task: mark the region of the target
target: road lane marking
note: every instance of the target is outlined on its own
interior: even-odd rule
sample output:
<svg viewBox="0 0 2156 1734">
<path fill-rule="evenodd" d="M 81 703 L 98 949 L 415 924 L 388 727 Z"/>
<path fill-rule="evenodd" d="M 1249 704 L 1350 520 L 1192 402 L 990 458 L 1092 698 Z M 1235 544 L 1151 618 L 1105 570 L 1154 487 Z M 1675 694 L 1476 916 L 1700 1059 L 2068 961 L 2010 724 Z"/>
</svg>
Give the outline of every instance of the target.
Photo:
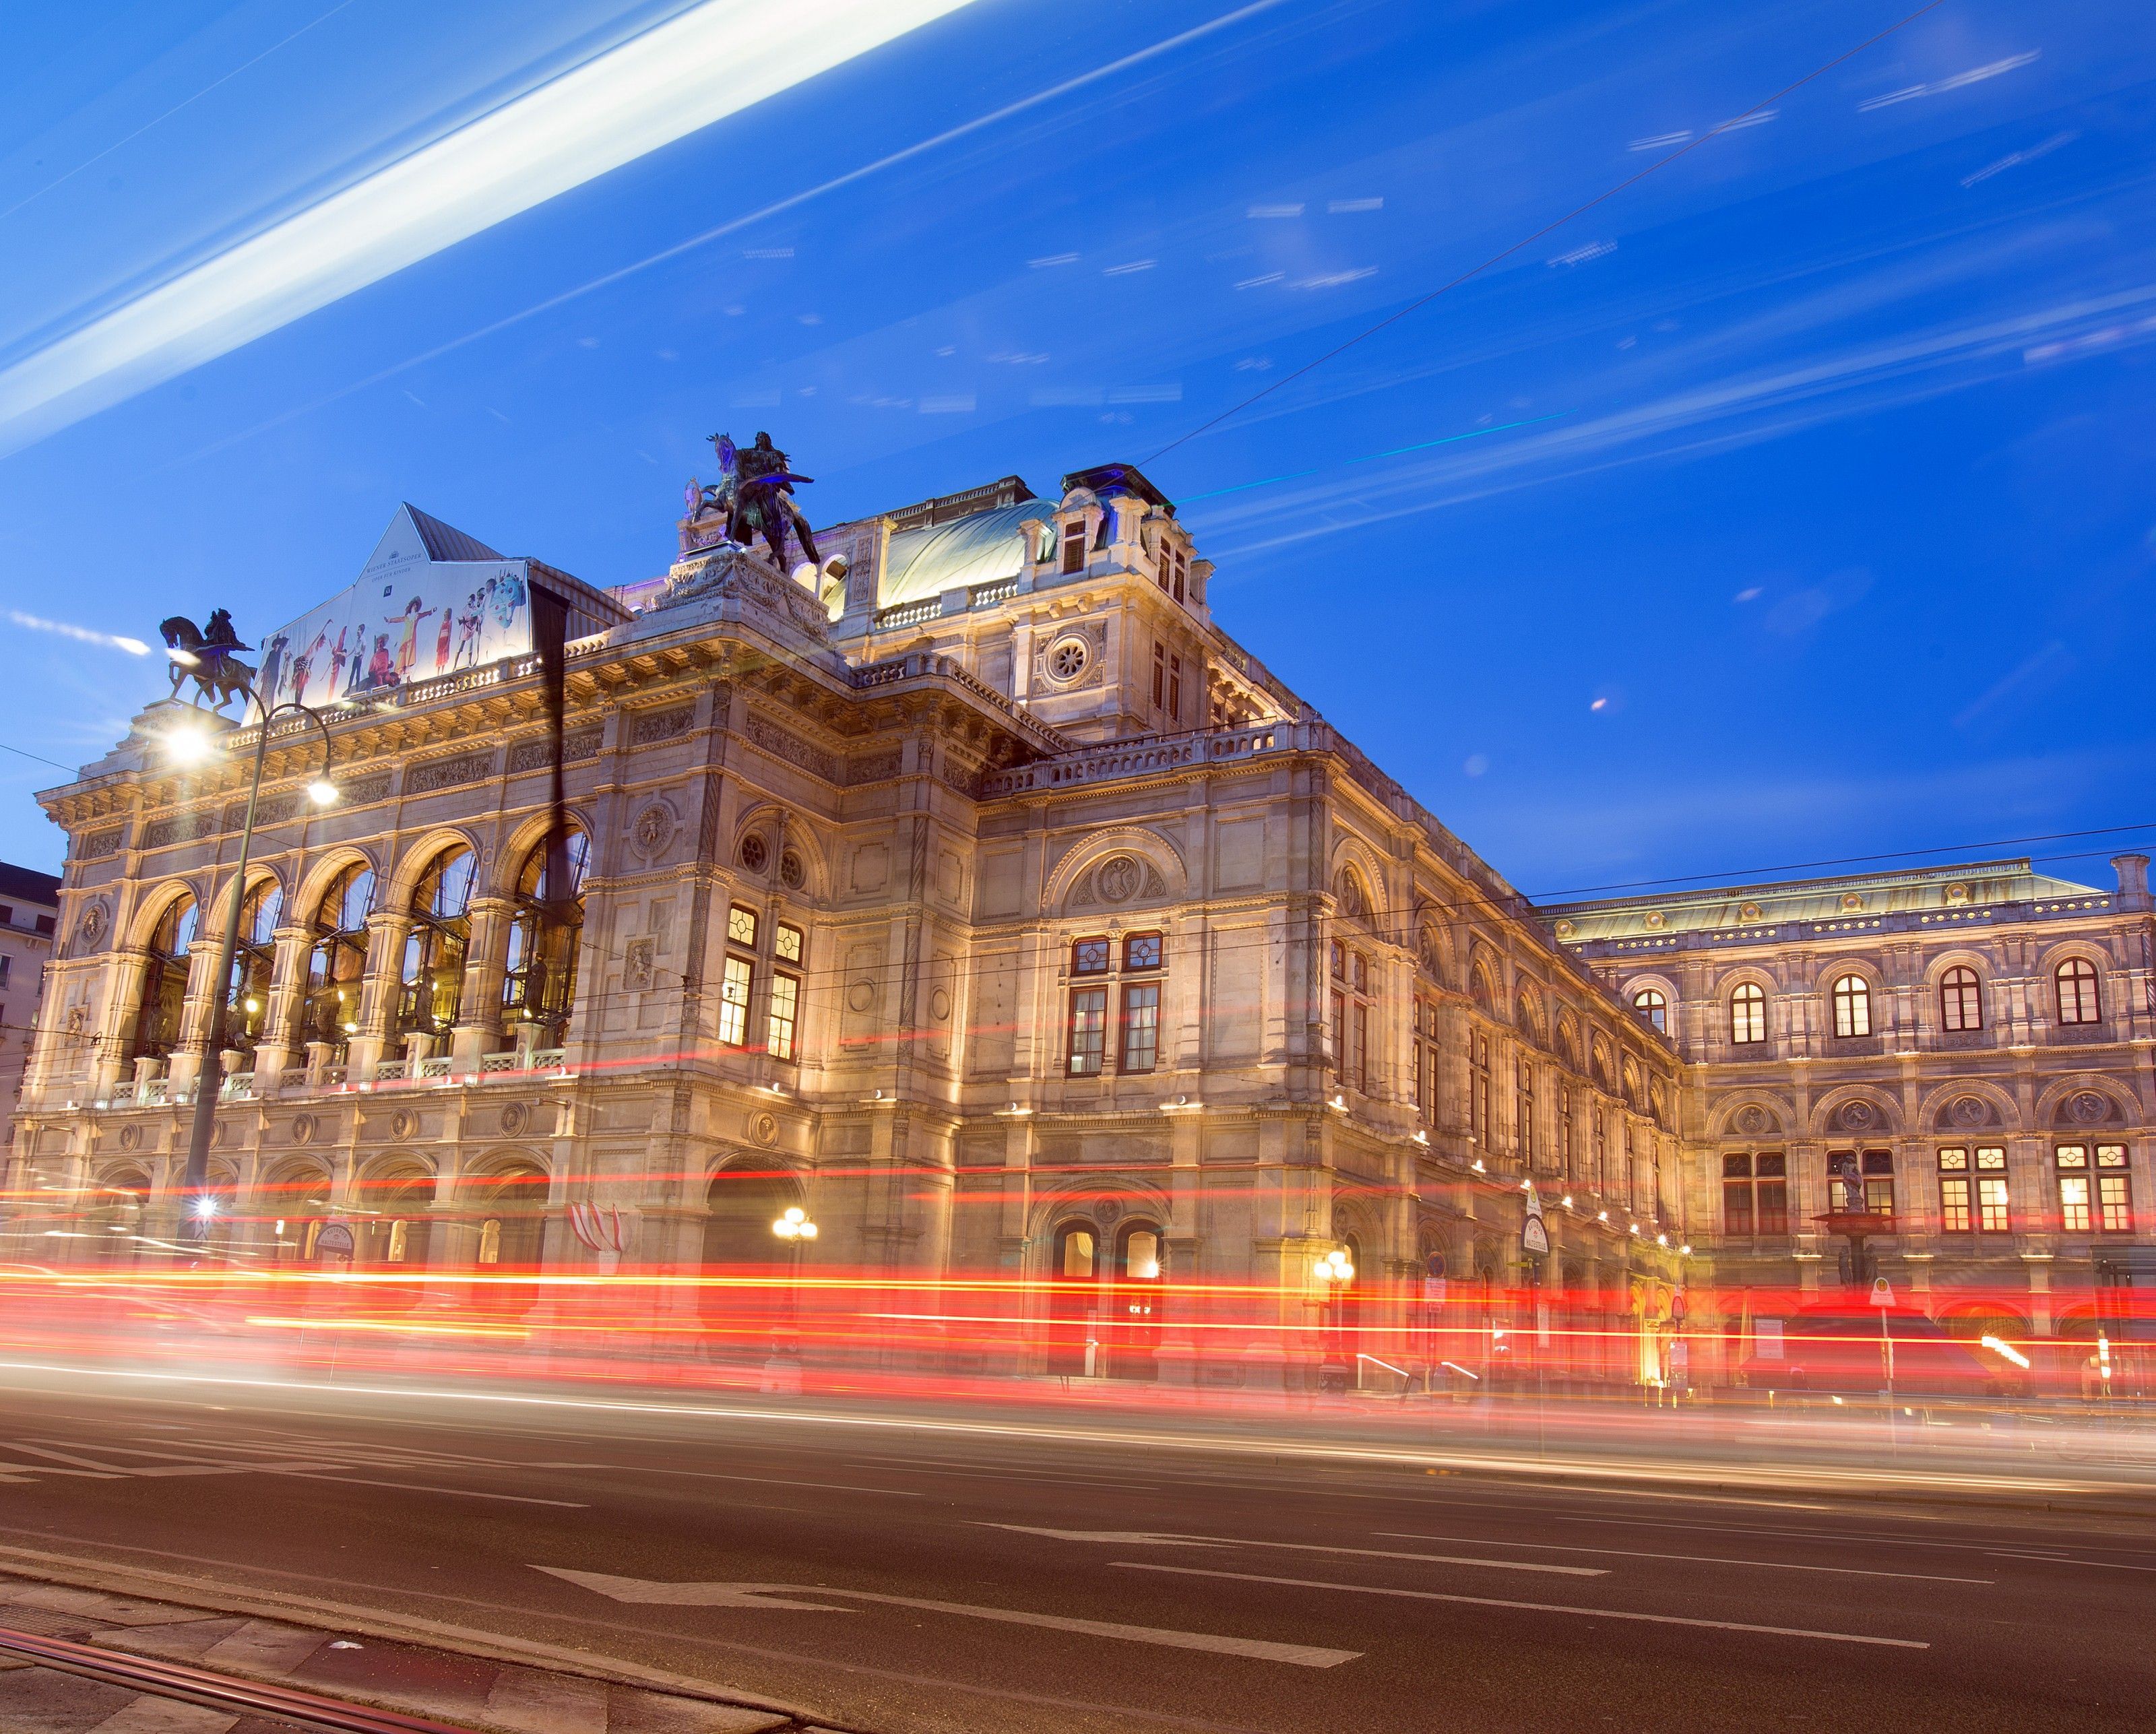
<svg viewBox="0 0 2156 1734">
<path fill-rule="evenodd" d="M 1277 1541 L 1136 1531 L 1070 1531 L 973 1520 L 975 1526 L 993 1527 L 1066 1541 L 1183 1547 L 1255 1547 L 1402 1560 L 1547 1574 L 1593 1578 L 1608 1575 L 1607 1569 L 1521 1562 Z"/>
<path fill-rule="evenodd" d="M 1997 1580 L 1931 1574 L 1920 1574 L 1871 1568 L 1856 1568 L 1659 1552 L 1630 1549 L 1599 1548 L 1557 1544 L 1539 1544 L 1512 1539 L 1484 1542 L 1474 1538 L 1403 1532 L 1378 1531 L 1374 1533 L 1392 1538 L 1414 1539 L 1455 1544 L 1515 1547 L 1537 1551 L 1552 1551 L 1691 1562 L 1716 1563 L 1750 1567 L 1928 1581 L 1993 1587 Z"/>
<path fill-rule="evenodd" d="M 1317 1668 L 1331 1668 L 1359 1658 L 1363 1652 L 1078 1619 L 986 1606 L 823 1586 L 652 1581 L 541 1566 L 533 1568 L 616 1600 L 628 1603 L 741 1608 L 766 1608 L 841 1613 L 852 1610 L 783 1598 L 792 1595 L 841 1597 L 877 1603 L 1173 1648 L 1199 1650 Z"/>
<path fill-rule="evenodd" d="M 588 1470 L 654 1474 L 747 1483 L 760 1485 L 806 1487 L 824 1490 L 850 1490 L 898 1497 L 923 1498 L 928 1495 L 917 1491 L 834 1483 L 674 1469 L 665 1467 L 567 1461 L 537 1461 L 528 1467 L 553 1470 Z"/>
<path fill-rule="evenodd" d="M 1986 1551 L 1993 1557 L 2109 1569 L 2120 1569 L 2139 1572 L 2156 1572 L 2156 1566 L 2141 1565 L 2127 1562 L 2085 1559 L 2062 1555 L 2010 1552 L 2005 1550 L 1990 1549 Z"/>
<path fill-rule="evenodd" d="M 578 1509 L 589 1509 L 585 1503 L 478 1490 L 403 1483 L 361 1477 L 336 1475 L 311 1470 L 271 1468 L 261 1472 L 294 1477 L 374 1486 L 411 1492 Z"/>
<path fill-rule="evenodd" d="M 1549 1604 L 1439 1592 L 1293 1578 L 1150 1562 L 1112 1562 L 1116 1567 L 1311 1588 L 1510 1609 L 1803 1638 L 1887 1647 L 1929 1649 L 1928 1641 L 1562 1604 Z"/>
<path fill-rule="evenodd" d="M 1121 1492 L 1156 1492 L 1161 1490 L 1158 1485 L 1032 1473 L 994 1468 L 968 1466 L 946 1468 L 905 1464 L 896 1460 L 845 1460 L 847 1466 L 870 1468 L 872 1473 L 887 1470 L 952 1478 L 1009 1480 L 1064 1486 L 1091 1486 L 1111 1489 Z"/>
</svg>

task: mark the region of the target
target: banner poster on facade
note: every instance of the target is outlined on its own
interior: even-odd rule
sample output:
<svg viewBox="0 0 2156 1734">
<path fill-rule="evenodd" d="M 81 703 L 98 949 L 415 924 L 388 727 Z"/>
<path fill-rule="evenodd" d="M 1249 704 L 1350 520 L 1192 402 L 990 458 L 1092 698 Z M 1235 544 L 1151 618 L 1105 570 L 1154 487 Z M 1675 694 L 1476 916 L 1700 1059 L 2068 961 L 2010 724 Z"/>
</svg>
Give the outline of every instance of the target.
<svg viewBox="0 0 2156 1734">
<path fill-rule="evenodd" d="M 399 512 L 354 585 L 263 639 L 256 691 L 266 709 L 287 702 L 320 705 L 385 695 L 406 685 L 531 653 L 530 562 L 521 558 L 434 560 L 408 512 Z"/>
</svg>

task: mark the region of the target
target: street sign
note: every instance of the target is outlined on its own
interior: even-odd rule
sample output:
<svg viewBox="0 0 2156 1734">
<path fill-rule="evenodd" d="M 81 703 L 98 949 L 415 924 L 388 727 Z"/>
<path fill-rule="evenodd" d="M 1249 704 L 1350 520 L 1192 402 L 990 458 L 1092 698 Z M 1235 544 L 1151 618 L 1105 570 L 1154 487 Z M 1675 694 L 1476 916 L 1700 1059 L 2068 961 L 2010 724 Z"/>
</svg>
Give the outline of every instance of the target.
<svg viewBox="0 0 2156 1734">
<path fill-rule="evenodd" d="M 1526 1213 L 1522 1224 L 1521 1242 L 1522 1254 L 1532 1257 L 1545 1257 L 1550 1253 L 1550 1243 L 1538 1196 L 1530 1186 L 1527 1193 Z"/>
<path fill-rule="evenodd" d="M 1447 1294 L 1447 1280 L 1445 1257 L 1441 1253 L 1433 1253 L 1427 1256 L 1422 1289 L 1422 1300 L 1427 1306 L 1440 1307 L 1446 1303 Z"/>
<path fill-rule="evenodd" d="M 1887 1279 L 1881 1276 L 1874 1279 L 1870 1295 L 1870 1305 L 1881 1308 L 1891 1307 L 1895 1302 L 1891 1285 Z"/>
<path fill-rule="evenodd" d="M 356 1250 L 355 1237 L 350 1226 L 343 1222 L 332 1221 L 323 1225 L 316 1235 L 315 1244 L 316 1255 L 319 1257 L 339 1256 L 350 1258 Z"/>
</svg>

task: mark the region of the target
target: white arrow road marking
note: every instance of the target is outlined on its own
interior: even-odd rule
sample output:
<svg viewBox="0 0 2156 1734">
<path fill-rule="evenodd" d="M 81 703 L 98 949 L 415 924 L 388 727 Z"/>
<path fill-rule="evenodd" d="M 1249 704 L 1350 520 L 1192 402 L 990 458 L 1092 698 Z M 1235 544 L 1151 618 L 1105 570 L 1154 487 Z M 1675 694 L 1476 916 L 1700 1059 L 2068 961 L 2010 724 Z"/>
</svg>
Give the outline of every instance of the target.
<svg viewBox="0 0 2156 1734">
<path fill-rule="evenodd" d="M 1560 1613 L 1590 1618 L 1702 1628 L 1928 1650 L 1928 1642 L 1877 1636 L 1587 1607 L 1542 1603 L 1427 1591 L 1267 1576 L 1148 1562 L 1113 1562 L 1120 1568 L 1200 1576 L 1289 1587 L 1314 1588 L 1503 1608 Z"/>
<path fill-rule="evenodd" d="M 1832 1567 L 1820 1565 L 1740 1559 L 1728 1557 L 1694 1556 L 1616 1548 L 1599 1548 L 1560 1544 L 1538 1544 L 1514 1540 L 1484 1542 L 1473 1538 L 1382 1531 L 1378 1534 L 1395 1538 L 1444 1542 L 1456 1544 L 1519 1547 L 1536 1551 L 1552 1551 L 1691 1562 L 1715 1563 L 1749 1567 L 1953 1583 L 1989 1587 L 1997 1580 L 1902 1572 L 1875 1568 Z"/>
<path fill-rule="evenodd" d="M 542 1566 L 536 1568 L 622 1602 L 687 1606 L 797 1608 L 807 1611 L 850 1612 L 816 1603 L 781 1599 L 776 1592 L 829 1596 L 1173 1648 L 1200 1650 L 1316 1668 L 1330 1668 L 1359 1658 L 1361 1652 L 1065 1617 L 1017 1610 L 820 1586 L 728 1583 L 664 1583 Z"/>
<path fill-rule="evenodd" d="M 1330 1545 L 1137 1531 L 1068 1531 L 978 1521 L 978 1525 L 1067 1541 L 1175 1547 L 1252 1547 L 1402 1560 L 1558 1575 L 1594 1578 L 1609 1574 L 1607 1569 Z"/>
</svg>

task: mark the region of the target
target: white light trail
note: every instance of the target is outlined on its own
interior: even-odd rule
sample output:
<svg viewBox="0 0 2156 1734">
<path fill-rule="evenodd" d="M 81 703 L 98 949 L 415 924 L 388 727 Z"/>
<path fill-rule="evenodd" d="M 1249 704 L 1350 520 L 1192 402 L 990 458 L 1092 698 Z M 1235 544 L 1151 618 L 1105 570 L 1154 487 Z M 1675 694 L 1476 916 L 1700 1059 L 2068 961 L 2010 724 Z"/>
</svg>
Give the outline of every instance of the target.
<svg viewBox="0 0 2156 1734">
<path fill-rule="evenodd" d="M 947 14 L 970 0 L 795 0 L 783 8 L 744 0 L 708 0 L 415 151 L 0 370 L 0 453 L 13 449 L 249 341 L 481 231 Z"/>
<path fill-rule="evenodd" d="M 56 634 L 85 643 L 120 649 L 133 655 L 147 656 L 151 648 L 142 640 L 122 635 L 111 634 L 59 621 L 55 621 L 10 608 L 7 618 L 18 627 Z"/>
</svg>

